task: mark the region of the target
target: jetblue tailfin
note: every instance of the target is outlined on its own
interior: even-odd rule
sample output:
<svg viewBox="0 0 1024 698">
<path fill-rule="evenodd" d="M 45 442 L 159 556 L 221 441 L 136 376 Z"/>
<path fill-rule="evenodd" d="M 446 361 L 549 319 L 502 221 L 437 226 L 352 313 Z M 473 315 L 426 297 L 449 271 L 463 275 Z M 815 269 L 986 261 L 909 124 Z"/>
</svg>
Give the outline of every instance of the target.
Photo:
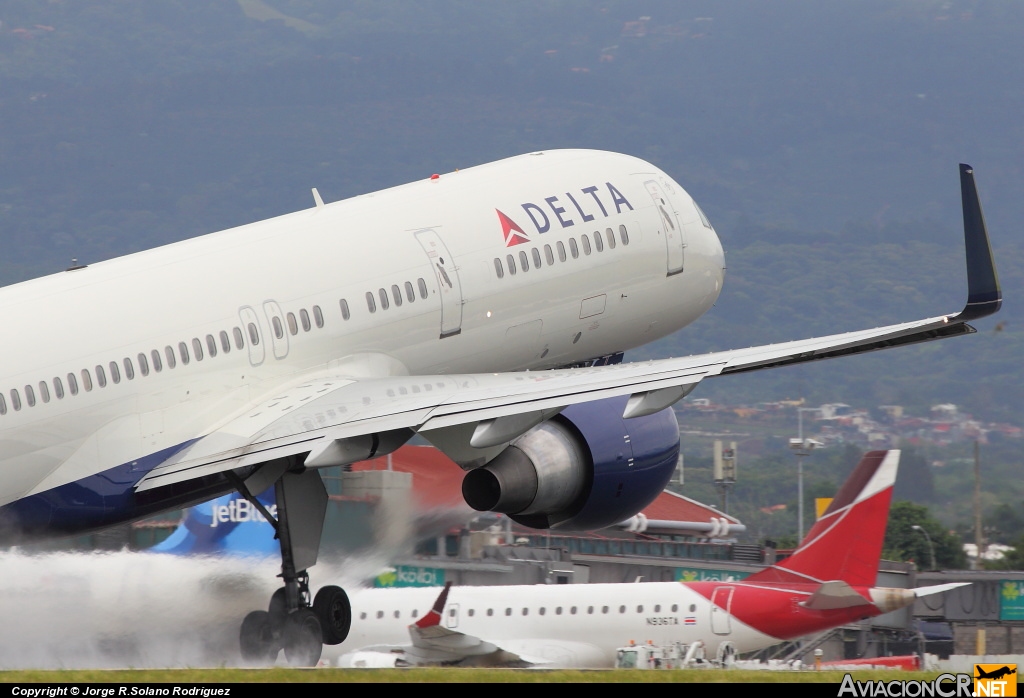
<svg viewBox="0 0 1024 698">
<path fill-rule="evenodd" d="M 875 584 L 888 518 L 889 508 L 900 455 L 899 449 L 866 453 L 819 520 L 813 526 L 792 555 L 775 565 L 747 578 L 746 582 L 814 582 L 841 581 L 851 586 L 871 586 Z"/>
</svg>

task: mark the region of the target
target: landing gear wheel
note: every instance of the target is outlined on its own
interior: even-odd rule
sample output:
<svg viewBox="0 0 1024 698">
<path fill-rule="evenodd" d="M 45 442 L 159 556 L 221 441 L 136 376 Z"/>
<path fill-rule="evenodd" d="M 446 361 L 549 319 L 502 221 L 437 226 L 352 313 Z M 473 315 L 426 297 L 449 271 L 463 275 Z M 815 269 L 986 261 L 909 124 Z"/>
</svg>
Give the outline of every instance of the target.
<svg viewBox="0 0 1024 698">
<path fill-rule="evenodd" d="M 270 600 L 268 607 L 269 618 L 273 628 L 282 629 L 288 613 L 286 595 L 286 589 L 282 587 L 274 592 Z"/>
<path fill-rule="evenodd" d="M 349 632 L 351 624 L 351 607 L 348 597 L 344 590 L 336 586 L 325 586 L 317 591 L 313 604 L 313 610 L 320 623 L 323 643 L 329 645 L 337 645 L 345 640 Z"/>
<path fill-rule="evenodd" d="M 322 632 L 317 616 L 311 609 L 301 608 L 287 616 L 284 629 L 284 653 L 289 664 L 293 666 L 316 666 L 320 659 L 323 647 Z"/>
<path fill-rule="evenodd" d="M 243 620 L 240 631 L 240 647 L 242 659 L 247 662 L 260 663 L 274 662 L 279 648 L 275 644 L 273 631 L 269 614 L 264 611 L 252 611 Z"/>
</svg>

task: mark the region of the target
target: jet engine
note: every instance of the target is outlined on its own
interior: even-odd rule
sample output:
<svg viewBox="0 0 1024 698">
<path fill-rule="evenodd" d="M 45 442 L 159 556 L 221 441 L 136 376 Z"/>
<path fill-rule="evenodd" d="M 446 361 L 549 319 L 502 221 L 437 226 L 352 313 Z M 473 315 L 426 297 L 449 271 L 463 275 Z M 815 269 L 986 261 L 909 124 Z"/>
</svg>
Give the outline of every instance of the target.
<svg viewBox="0 0 1024 698">
<path fill-rule="evenodd" d="M 675 469 L 679 450 L 679 430 L 674 411 L 668 408 L 647 416 L 628 419 L 622 417 L 627 398 L 620 397 L 573 405 L 519 437 L 485 466 L 470 471 L 464 478 L 462 489 L 466 502 L 476 510 L 505 513 L 516 523 L 538 529 L 591 530 L 607 527 L 635 515 L 654 500 L 667 484 Z"/>
</svg>

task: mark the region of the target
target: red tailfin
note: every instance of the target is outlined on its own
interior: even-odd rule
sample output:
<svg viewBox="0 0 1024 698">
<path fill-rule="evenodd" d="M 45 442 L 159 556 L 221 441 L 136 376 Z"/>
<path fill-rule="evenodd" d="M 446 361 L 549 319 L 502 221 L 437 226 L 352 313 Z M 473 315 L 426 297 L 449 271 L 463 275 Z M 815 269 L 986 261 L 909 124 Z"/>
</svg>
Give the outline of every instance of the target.
<svg viewBox="0 0 1024 698">
<path fill-rule="evenodd" d="M 852 586 L 873 586 L 876 580 L 887 523 L 890 503 L 900 455 L 898 450 L 867 452 L 841 488 L 824 514 L 812 527 L 795 552 L 789 557 L 775 565 L 747 578 L 745 582 L 821 582 L 840 580 Z"/>
</svg>

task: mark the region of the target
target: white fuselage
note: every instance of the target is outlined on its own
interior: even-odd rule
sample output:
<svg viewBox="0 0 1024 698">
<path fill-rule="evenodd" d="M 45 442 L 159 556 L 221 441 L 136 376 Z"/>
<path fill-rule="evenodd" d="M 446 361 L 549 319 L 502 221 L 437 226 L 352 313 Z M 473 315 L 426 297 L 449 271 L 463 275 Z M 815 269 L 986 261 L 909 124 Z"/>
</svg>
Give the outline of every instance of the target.
<svg viewBox="0 0 1024 698">
<path fill-rule="evenodd" d="M 196 439 L 282 388 L 321 369 L 367 376 L 552 368 L 638 346 L 686 326 L 713 305 L 723 284 L 724 262 L 719 240 L 689 196 L 662 171 L 637 158 L 596 151 L 554 151 L 521 156 L 200 237 L 0 289 L 0 308 L 7 337 L 0 366 L 0 505 L 63 485 Z M 499 211 L 516 227 L 506 232 Z"/>
<path fill-rule="evenodd" d="M 730 641 L 737 652 L 749 652 L 778 643 L 779 639 L 756 630 L 717 608 L 705 597 L 679 582 L 626 584 L 595 584 L 452 587 L 441 623 L 445 627 L 499 646 L 505 650 L 551 662 L 546 666 L 609 668 L 615 666 L 616 650 L 630 643 L 664 645 L 702 641 L 708 659 L 716 658 L 721 643 Z M 326 647 L 324 657 L 332 660 L 365 647 L 410 644 L 408 626 L 429 611 L 439 592 L 439 587 L 359 590 L 351 594 L 353 617 L 350 635 L 340 646 Z"/>
</svg>

